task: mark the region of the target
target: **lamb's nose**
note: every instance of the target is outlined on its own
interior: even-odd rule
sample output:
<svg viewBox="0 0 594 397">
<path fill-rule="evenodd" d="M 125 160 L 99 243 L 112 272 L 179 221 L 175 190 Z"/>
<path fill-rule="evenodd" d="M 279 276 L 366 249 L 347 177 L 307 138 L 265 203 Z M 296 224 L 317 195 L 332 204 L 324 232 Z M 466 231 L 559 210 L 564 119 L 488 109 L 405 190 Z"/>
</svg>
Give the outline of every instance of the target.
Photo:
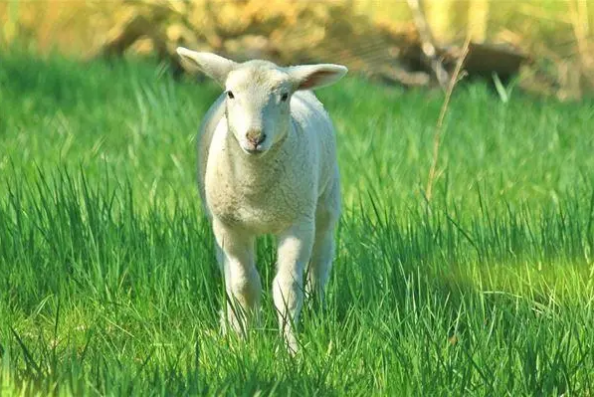
<svg viewBox="0 0 594 397">
<path fill-rule="evenodd" d="M 265 135 L 262 131 L 254 130 L 250 130 L 246 135 L 247 140 L 255 147 L 256 147 L 260 144 L 265 141 L 266 137 L 266 133 Z"/>
</svg>

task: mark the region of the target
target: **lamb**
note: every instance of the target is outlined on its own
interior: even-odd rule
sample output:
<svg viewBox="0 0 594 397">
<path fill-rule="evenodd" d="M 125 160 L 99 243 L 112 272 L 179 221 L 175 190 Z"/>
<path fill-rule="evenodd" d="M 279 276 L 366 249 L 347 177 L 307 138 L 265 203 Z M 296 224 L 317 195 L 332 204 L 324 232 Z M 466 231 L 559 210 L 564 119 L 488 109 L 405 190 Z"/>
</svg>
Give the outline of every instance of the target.
<svg viewBox="0 0 594 397">
<path fill-rule="evenodd" d="M 261 290 L 261 281 L 255 265 L 255 240 L 258 235 L 271 234 L 277 237 L 277 272 L 273 282 L 273 300 L 278 313 L 280 331 L 291 353 L 298 350 L 295 328 L 303 302 L 304 293 L 317 295 L 318 300 L 322 300 L 334 256 L 334 233 L 340 214 L 340 186 L 333 125 L 323 106 L 310 90 L 335 83 L 347 73 L 347 67 L 327 64 L 280 67 L 270 62 L 259 60 L 238 63 L 214 54 L 193 51 L 179 46 L 177 51 L 185 68 L 190 72 L 201 71 L 226 88 L 210 108 L 200 125 L 198 141 L 198 174 L 200 195 L 204 209 L 211 222 L 216 242 L 217 260 L 224 276 L 229 302 L 224 316 L 232 329 L 242 335 L 250 325 L 258 321 Z"/>
</svg>

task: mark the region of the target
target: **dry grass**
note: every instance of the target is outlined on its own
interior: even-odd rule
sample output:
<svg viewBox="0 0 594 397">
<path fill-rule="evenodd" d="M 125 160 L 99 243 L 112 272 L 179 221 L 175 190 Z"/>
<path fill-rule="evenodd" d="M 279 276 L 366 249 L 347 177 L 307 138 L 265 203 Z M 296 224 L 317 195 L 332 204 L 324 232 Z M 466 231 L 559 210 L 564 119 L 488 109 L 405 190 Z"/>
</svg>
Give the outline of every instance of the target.
<svg viewBox="0 0 594 397">
<path fill-rule="evenodd" d="M 466 40 L 462 49 L 461 55 L 457 61 L 455 69 L 453 73 L 450 77 L 444 101 L 441 108 L 435 131 L 433 142 L 433 148 L 432 163 L 429 171 L 425 194 L 426 200 L 430 202 L 433 195 L 433 188 L 435 181 L 439 176 L 437 173 L 437 169 L 439 160 L 439 151 L 442 138 L 443 126 L 444 121 L 453 91 L 459 79 L 463 77 L 461 74 L 464 61 L 468 53 L 470 42 L 470 34 Z"/>
</svg>

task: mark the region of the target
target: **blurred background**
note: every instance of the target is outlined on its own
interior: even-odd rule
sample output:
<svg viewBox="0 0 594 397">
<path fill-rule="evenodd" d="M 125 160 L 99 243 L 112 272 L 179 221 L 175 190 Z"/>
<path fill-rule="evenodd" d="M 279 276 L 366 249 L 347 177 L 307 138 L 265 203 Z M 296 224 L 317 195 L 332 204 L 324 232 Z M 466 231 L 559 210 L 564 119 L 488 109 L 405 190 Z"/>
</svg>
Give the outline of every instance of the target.
<svg viewBox="0 0 594 397">
<path fill-rule="evenodd" d="M 4 1 L 0 3 L 0 45 L 5 48 L 24 46 L 30 50 L 44 54 L 54 51 L 85 59 L 137 55 L 156 57 L 170 64 L 174 73 L 181 70 L 174 50 L 179 44 L 194 49 L 213 51 L 238 60 L 262 58 L 285 64 L 322 61 L 346 64 L 352 70 L 389 84 L 408 86 L 438 87 L 452 71 L 465 43 L 470 42 L 466 63 L 467 77 L 485 79 L 496 88 L 512 83 L 531 93 L 567 100 L 577 100 L 589 94 L 594 87 L 594 48 L 590 26 L 593 19 L 594 4 L 579 0 L 503 1 L 475 0 L 460 1 L 448 0 L 347 0 L 325 1 L 253 0 L 221 1 L 211 0 L 185 1 L 146 0 L 142 1 Z"/>
</svg>

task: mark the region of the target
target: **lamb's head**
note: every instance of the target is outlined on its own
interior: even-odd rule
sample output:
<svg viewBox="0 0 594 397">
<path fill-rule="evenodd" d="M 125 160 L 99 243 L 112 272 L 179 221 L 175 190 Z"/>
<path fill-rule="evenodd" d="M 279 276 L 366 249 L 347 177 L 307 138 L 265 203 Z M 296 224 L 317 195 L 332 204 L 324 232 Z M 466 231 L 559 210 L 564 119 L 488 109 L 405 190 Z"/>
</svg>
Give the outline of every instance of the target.
<svg viewBox="0 0 594 397">
<path fill-rule="evenodd" d="M 229 129 L 245 153 L 252 155 L 262 155 L 276 144 L 282 141 L 289 131 L 291 121 L 290 114 L 291 97 L 295 91 L 313 89 L 334 83 L 346 74 L 347 68 L 339 65 L 325 64 L 295 66 L 284 68 L 267 61 L 256 60 L 243 63 L 237 63 L 211 53 L 197 52 L 179 47 L 177 51 L 182 60 L 182 64 L 190 71 L 201 71 L 226 88 L 226 116 Z"/>
</svg>

